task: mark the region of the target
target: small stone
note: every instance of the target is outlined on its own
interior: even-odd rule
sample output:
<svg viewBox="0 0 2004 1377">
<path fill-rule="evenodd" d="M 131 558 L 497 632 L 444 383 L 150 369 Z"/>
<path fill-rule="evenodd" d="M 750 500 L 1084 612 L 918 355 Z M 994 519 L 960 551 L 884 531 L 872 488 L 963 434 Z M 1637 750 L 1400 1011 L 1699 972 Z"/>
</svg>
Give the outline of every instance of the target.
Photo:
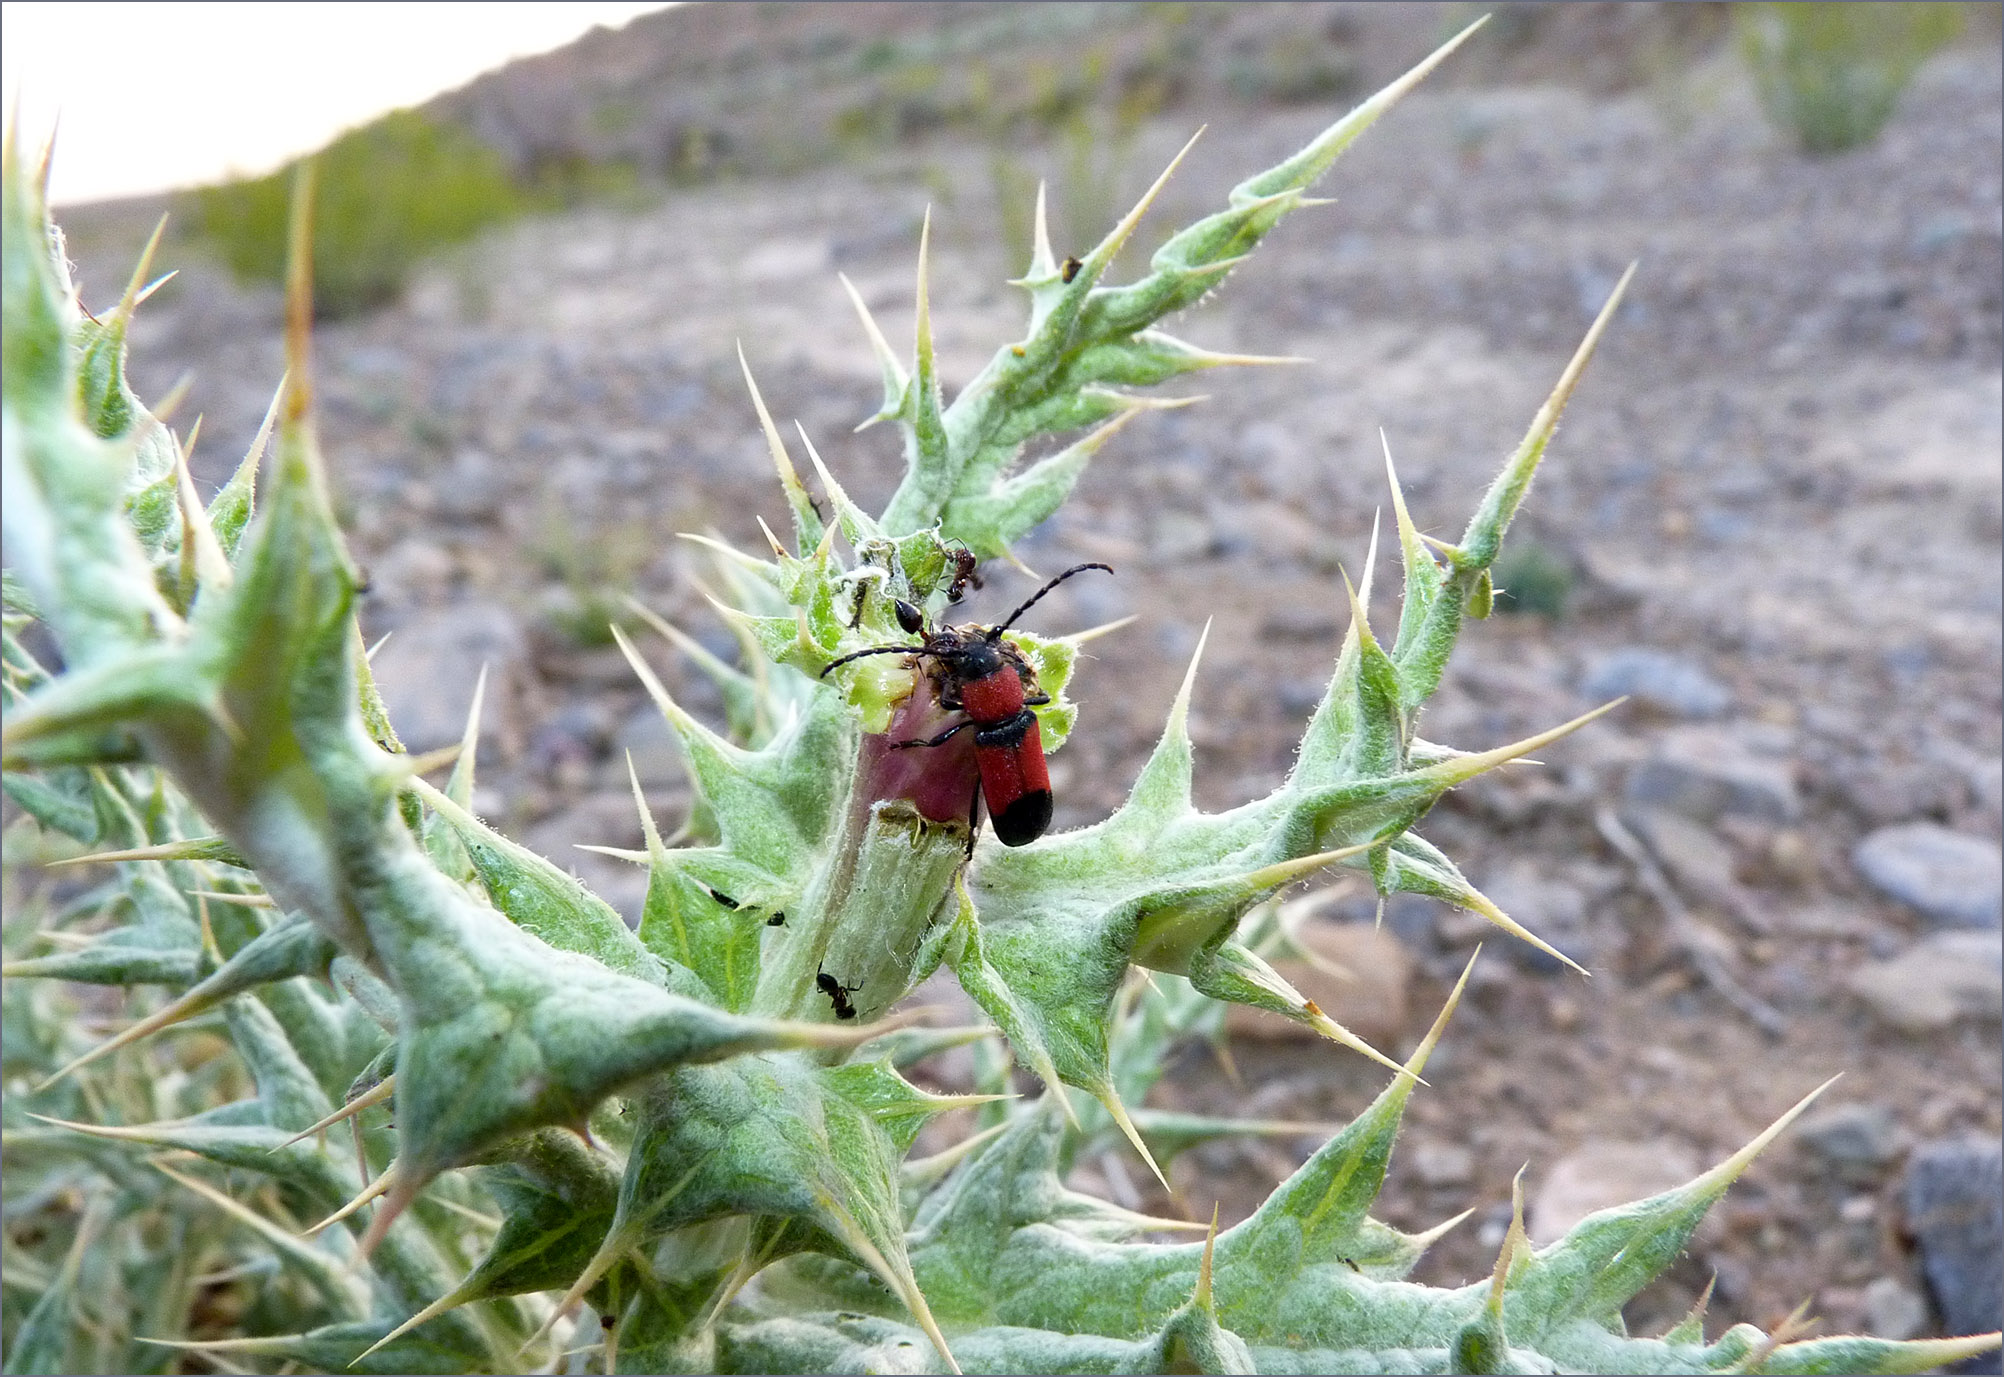
<svg viewBox="0 0 2004 1377">
<path fill-rule="evenodd" d="M 1777 913 L 1779 930 L 1792 936 L 1869 940 L 1875 934 L 1884 935 L 1869 915 L 1855 906 L 1829 901 L 1812 901 L 1801 906 L 1781 909 Z"/>
<path fill-rule="evenodd" d="M 445 600 L 461 570 L 451 552 L 430 541 L 406 541 L 370 560 L 366 566 L 370 605 L 401 610 L 442 604 Z"/>
<path fill-rule="evenodd" d="M 1929 1317 L 1926 1301 L 1917 1290 L 1897 1279 L 1883 1276 L 1875 1279 L 1864 1288 L 1862 1297 L 1866 1330 L 1875 1337 L 1896 1340 L 1906 1340 L 1923 1334 L 1928 1327 Z"/>
<path fill-rule="evenodd" d="M 1277 973 L 1337 1022 L 1390 1056 L 1406 1022 L 1413 958 L 1391 932 L 1365 923 L 1340 923 L 1317 920 L 1302 925 L 1301 940 L 1320 960 L 1341 967 L 1351 978 L 1341 977 L 1299 958 L 1272 961 Z M 1311 1028 L 1281 1015 L 1235 1004 L 1227 1010 L 1226 1030 L 1237 1036 L 1319 1038 Z"/>
<path fill-rule="evenodd" d="M 1879 1205 L 1877 1200 L 1873 1195 L 1860 1193 L 1847 1198 L 1839 1208 L 1839 1217 L 1847 1224 L 1865 1225 L 1873 1222 L 1878 1217 Z"/>
<path fill-rule="evenodd" d="M 1979 805 L 1993 813 L 2004 811 L 2004 759 L 1986 757 L 1971 765 L 1966 773 Z"/>
<path fill-rule="evenodd" d="M 650 702 L 637 707 L 619 728 L 613 739 L 609 757 L 601 769 L 600 788 L 630 787 L 627 761 L 630 754 L 633 772 L 645 790 L 682 781 L 688 776 L 680 742 L 659 708 Z"/>
<path fill-rule="evenodd" d="M 1908 1230 L 1918 1242 L 1924 1276 L 1948 1335 L 1965 1335 L 1997 1330 L 2004 1315 L 2004 1144 L 1972 1136 L 1933 1141 L 1917 1149 L 1909 1161 L 1904 1190 Z"/>
<path fill-rule="evenodd" d="M 1268 639 L 1312 643 L 1336 643 L 1344 629 L 1344 622 L 1337 617 L 1331 606 L 1284 603 L 1266 610 L 1260 625 L 1261 637 Z M 1314 681 L 1318 698 L 1327 681 L 1326 675 Z"/>
<path fill-rule="evenodd" d="M 1279 563 L 1310 559 L 1324 537 L 1324 529 L 1291 505 L 1272 501 L 1220 500 L 1213 505 L 1210 514 L 1211 536 L 1219 552 L 1229 555 L 1249 554 L 1267 563 Z"/>
<path fill-rule="evenodd" d="M 832 246 L 825 239 L 808 237 L 792 239 L 774 239 L 748 250 L 739 260 L 736 270 L 746 282 L 768 284 L 794 281 L 825 272 L 832 259 Z"/>
<path fill-rule="evenodd" d="M 1461 912 L 1422 894 L 1398 894 L 1383 896 L 1381 910 L 1379 897 L 1367 891 L 1351 891 L 1321 911 L 1323 916 L 1338 921 L 1378 925 L 1381 912 L 1383 928 L 1394 934 L 1408 951 L 1414 953 L 1431 953 L 1439 941 L 1441 924 Z M 1475 915 L 1463 915 L 1474 919 L 1485 932 L 1494 932 L 1493 927 Z M 1458 975 L 1460 964 L 1457 960 L 1453 968 Z"/>
<path fill-rule="evenodd" d="M 1530 1203 L 1526 1226 L 1534 1244 L 1541 1247 L 1559 1240 L 1576 1224 L 1597 1211 L 1631 1203 L 1681 1186 L 1697 1176 L 1701 1168 L 1693 1150 L 1672 1140 L 1645 1144 L 1591 1139 L 1555 1164 Z"/>
<path fill-rule="evenodd" d="M 1648 559 L 1637 554 L 1631 542 L 1607 546 L 1583 545 L 1576 551 L 1583 578 L 1578 594 L 1581 611 L 1612 613 L 1630 610 L 1658 596 L 1658 574 Z"/>
<path fill-rule="evenodd" d="M 1327 480 L 1327 453 L 1298 428 L 1268 419 L 1251 425 L 1240 438 L 1240 449 L 1261 488 L 1276 497 L 1298 501 L 1305 492 L 1318 490 Z"/>
<path fill-rule="evenodd" d="M 1581 693 L 1597 702 L 1625 695 L 1664 713 L 1685 718 L 1715 718 L 1731 706 L 1732 692 L 1693 660 L 1648 647 L 1624 647 L 1595 659 L 1581 680 Z"/>
<path fill-rule="evenodd" d="M 1474 1180 L 1475 1159 L 1471 1151 L 1456 1144 L 1437 1142 L 1423 1142 L 1413 1149 L 1410 1158 L 1413 1174 L 1424 1185 L 1437 1188 L 1463 1186 Z"/>
<path fill-rule="evenodd" d="M 1300 677 L 1282 680 L 1277 687 L 1276 694 L 1279 705 L 1287 713 L 1293 716 L 1305 716 L 1318 707 L 1327 689 L 1327 679 L 1323 677 Z"/>
<path fill-rule="evenodd" d="M 1962 778 L 1939 767 L 1917 762 L 1898 763 L 1882 761 L 1851 762 L 1832 771 L 1836 792 L 1859 818 L 1871 826 L 1885 826 L 1918 817 L 1956 809 L 1967 793 Z"/>
<path fill-rule="evenodd" d="M 1663 734 L 1652 754 L 1629 772 L 1626 788 L 1627 803 L 1642 808 L 1662 808 L 1708 824 L 1725 814 L 1736 813 L 1775 823 L 1792 822 L 1802 811 L 1790 763 L 1757 755 L 1731 736 L 1710 728 L 1680 728 Z"/>
<path fill-rule="evenodd" d="M 401 741 L 409 752 L 421 753 L 459 742 L 463 736 L 475 687 L 484 664 L 488 672 L 482 738 L 499 727 L 504 737 L 512 734 L 514 696 L 527 669 L 528 641 L 517 618 L 505 607 L 487 602 L 465 602 L 421 613 L 401 625 L 371 661 L 371 670 Z"/>
<path fill-rule="evenodd" d="M 1673 881 L 1692 898 L 1731 911 L 1746 902 L 1744 893 L 1735 876 L 1733 855 L 1722 839 L 1708 828 L 1680 814 L 1663 809 L 1633 809 L 1624 818 L 1637 831 Z"/>
<path fill-rule="evenodd" d="M 1673 1048 L 1659 1043 L 1650 1043 L 1638 1048 L 1635 1054 L 1636 1062 L 1663 1076 L 1673 1078 L 1683 1075 L 1691 1065 L 1690 1060 Z"/>
<path fill-rule="evenodd" d="M 608 706 L 601 699 L 575 698 L 563 704 L 556 712 L 537 724 L 530 736 L 528 756 L 531 767 L 550 773 L 567 768 L 590 763 L 602 753 L 613 727 Z"/>
<path fill-rule="evenodd" d="M 1845 1179 L 1863 1183 L 1875 1178 L 1906 1147 L 1906 1136 L 1890 1108 L 1882 1104 L 1861 1102 L 1833 1106 L 1804 1121 L 1796 1132 L 1803 1143 L 1830 1164 Z"/>
<path fill-rule="evenodd" d="M 1482 1220 L 1477 1233 L 1477 1246 L 1485 1252 L 1495 1252 L 1508 1234 L 1510 1219 L 1507 1209 L 1492 1208 Z"/>
<path fill-rule="evenodd" d="M 1892 959 L 1867 963 L 1851 974 L 1846 985 L 1884 1022 L 1904 1032 L 1922 1034 L 1947 1028 L 1960 1018 L 1993 1019 L 2004 1017 L 2004 953 L 1993 934 L 1962 931 L 1934 933 Z"/>
<path fill-rule="evenodd" d="M 1160 566 L 1173 566 L 1208 557 L 1213 551 L 1214 535 L 1210 522 L 1194 513 L 1170 509 L 1157 512 L 1151 524 L 1147 552 L 1150 562 Z"/>
<path fill-rule="evenodd" d="M 1880 891 L 1911 906 L 1936 925 L 1994 930 L 2004 925 L 2004 855 L 1995 843 L 1931 823 L 1921 822 L 1883 828 L 1868 835 L 1852 854 L 1859 871 Z"/>
<path fill-rule="evenodd" d="M 1799 828 L 1786 828 L 1775 831 L 1767 846 L 1764 858 L 1766 877 L 1778 883 L 1800 888 L 1809 886 L 1817 879 L 1818 869 L 1814 848 L 1808 838 Z"/>
<path fill-rule="evenodd" d="M 436 486 L 434 509 L 439 516 L 464 522 L 481 522 L 495 519 L 500 513 L 506 495 L 502 466 L 482 451 L 475 449 L 460 450 Z"/>
<path fill-rule="evenodd" d="M 599 692 L 631 691 L 636 686 L 635 676 L 630 664 L 616 644 L 597 647 L 579 646 L 576 641 L 555 632 L 545 623 L 538 623 L 531 645 L 537 674 L 544 681 L 586 691 Z"/>
</svg>

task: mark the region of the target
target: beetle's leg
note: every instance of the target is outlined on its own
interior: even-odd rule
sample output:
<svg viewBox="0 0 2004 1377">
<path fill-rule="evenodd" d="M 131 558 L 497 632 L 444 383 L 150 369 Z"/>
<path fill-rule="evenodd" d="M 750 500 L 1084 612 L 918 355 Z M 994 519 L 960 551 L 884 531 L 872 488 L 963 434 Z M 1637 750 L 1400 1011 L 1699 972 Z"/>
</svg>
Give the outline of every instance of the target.
<svg viewBox="0 0 2004 1377">
<path fill-rule="evenodd" d="M 891 749 L 935 747 L 943 744 L 957 733 L 975 724 L 971 720 L 960 722 L 934 738 L 927 740 L 913 740 L 891 743 Z"/>
<path fill-rule="evenodd" d="M 966 860 L 971 861 L 978 836 L 980 807 L 982 798 L 980 782 L 977 776 L 970 803 Z"/>
<path fill-rule="evenodd" d="M 1033 696 L 1029 696 L 1024 699 L 1025 706 L 1037 706 L 1050 704 L 1052 699 L 1041 691 Z"/>
</svg>

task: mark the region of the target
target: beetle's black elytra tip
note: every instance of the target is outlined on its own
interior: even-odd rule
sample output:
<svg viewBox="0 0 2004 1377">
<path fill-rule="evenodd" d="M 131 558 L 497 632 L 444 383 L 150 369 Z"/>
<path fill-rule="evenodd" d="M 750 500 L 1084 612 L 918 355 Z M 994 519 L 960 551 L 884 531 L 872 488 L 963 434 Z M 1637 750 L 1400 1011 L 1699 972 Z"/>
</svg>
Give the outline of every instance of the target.
<svg viewBox="0 0 2004 1377">
<path fill-rule="evenodd" d="M 1020 795 L 1005 808 L 992 813 L 992 821 L 997 837 L 1007 846 L 1022 846 L 1040 837 L 1048 827 L 1053 813 L 1053 797 L 1049 790 L 1036 790 Z"/>
</svg>

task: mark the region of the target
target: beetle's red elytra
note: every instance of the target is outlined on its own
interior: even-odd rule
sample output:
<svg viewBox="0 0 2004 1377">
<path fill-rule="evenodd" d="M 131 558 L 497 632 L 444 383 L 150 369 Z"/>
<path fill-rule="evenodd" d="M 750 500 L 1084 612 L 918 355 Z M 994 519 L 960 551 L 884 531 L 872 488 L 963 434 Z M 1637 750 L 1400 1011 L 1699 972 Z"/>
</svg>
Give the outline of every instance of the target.
<svg viewBox="0 0 2004 1377">
<path fill-rule="evenodd" d="M 1037 687 L 1035 672 L 1019 650 L 1001 639 L 1003 632 L 1060 582 L 1088 570 L 1112 571 L 1109 565 L 1095 562 L 1075 566 L 1054 577 L 996 627 L 965 625 L 926 630 L 919 609 L 902 601 L 895 607 L 900 627 L 924 637 L 921 646 L 876 646 L 835 659 L 822 672 L 823 676 L 840 665 L 871 655 L 900 654 L 928 660 L 940 707 L 965 714 L 965 719 L 932 738 L 890 743 L 894 749 L 937 747 L 973 727 L 978 783 L 970 808 L 970 848 L 980 806 L 985 798 L 998 839 L 1011 847 L 1031 843 L 1048 829 L 1053 809 L 1051 784 L 1036 716 L 1029 708 L 1051 701 Z"/>
</svg>

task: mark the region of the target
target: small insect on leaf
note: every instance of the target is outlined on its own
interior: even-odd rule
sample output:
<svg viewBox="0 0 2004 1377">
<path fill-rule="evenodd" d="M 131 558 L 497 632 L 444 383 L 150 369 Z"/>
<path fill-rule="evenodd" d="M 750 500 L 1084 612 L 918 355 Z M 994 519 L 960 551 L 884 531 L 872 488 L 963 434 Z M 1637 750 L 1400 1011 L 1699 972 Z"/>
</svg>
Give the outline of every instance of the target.
<svg viewBox="0 0 2004 1377">
<path fill-rule="evenodd" d="M 957 603 L 961 601 L 970 585 L 978 589 L 983 585 L 977 573 L 978 560 L 964 545 L 950 551 L 955 563 L 955 573 L 948 590 L 948 603 Z"/>
<path fill-rule="evenodd" d="M 838 1020 L 852 1020 L 858 1016 L 849 996 L 861 988 L 860 984 L 844 985 L 824 970 L 817 970 L 816 981 L 817 989 L 829 999 Z"/>
</svg>

